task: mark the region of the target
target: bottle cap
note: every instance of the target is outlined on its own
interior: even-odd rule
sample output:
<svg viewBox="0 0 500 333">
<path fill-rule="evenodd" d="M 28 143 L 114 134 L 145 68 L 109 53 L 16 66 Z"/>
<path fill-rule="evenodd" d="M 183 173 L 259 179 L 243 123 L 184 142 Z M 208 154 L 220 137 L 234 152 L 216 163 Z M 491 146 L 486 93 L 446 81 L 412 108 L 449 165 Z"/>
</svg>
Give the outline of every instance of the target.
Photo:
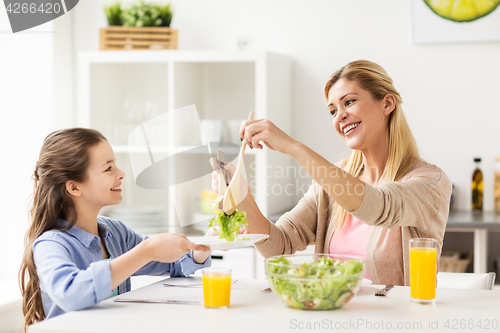
<svg viewBox="0 0 500 333">
<path fill-rule="evenodd" d="M 474 158 L 474 162 L 481 162 L 481 158 Z"/>
</svg>

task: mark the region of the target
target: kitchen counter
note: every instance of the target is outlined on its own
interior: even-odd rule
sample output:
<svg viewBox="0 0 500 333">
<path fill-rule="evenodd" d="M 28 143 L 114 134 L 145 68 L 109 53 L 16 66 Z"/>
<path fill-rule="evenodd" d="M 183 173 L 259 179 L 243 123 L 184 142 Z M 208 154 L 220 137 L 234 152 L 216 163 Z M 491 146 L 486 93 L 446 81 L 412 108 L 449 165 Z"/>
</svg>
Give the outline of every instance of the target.
<svg viewBox="0 0 500 333">
<path fill-rule="evenodd" d="M 479 214 L 470 212 L 460 211 L 451 211 L 448 219 L 447 228 L 461 228 L 484 229 L 489 229 L 491 230 L 496 229 L 500 231 L 500 213 L 492 212 L 484 212 Z"/>
<path fill-rule="evenodd" d="M 480 214 L 464 211 L 450 211 L 450 212 L 447 224 L 447 228 L 458 228 L 481 229 L 498 229 L 500 232 L 500 213 L 492 212 L 484 212 Z M 271 221 L 275 223 L 285 212 L 284 213 L 271 215 L 267 218 Z M 292 206 L 290 210 L 293 208 Z"/>
<path fill-rule="evenodd" d="M 451 232 L 470 232 L 474 233 L 474 267 L 473 269 L 475 273 L 486 273 L 488 265 L 488 231 L 500 231 L 500 214 L 493 212 L 474 213 L 463 211 L 451 211 L 449 215 L 446 231 Z"/>
</svg>

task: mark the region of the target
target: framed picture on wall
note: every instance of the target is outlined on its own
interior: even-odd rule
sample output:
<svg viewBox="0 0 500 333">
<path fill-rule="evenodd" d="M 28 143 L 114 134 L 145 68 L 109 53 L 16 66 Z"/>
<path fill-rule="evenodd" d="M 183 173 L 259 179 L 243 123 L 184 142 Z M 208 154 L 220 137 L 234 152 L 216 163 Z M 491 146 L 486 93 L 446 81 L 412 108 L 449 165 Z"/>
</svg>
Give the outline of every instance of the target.
<svg viewBox="0 0 500 333">
<path fill-rule="evenodd" d="M 500 41 L 500 0 L 472 0 L 468 1 L 454 0 L 413 0 L 412 5 L 413 27 L 413 42 L 417 44 L 424 43 L 443 43 L 466 42 L 481 42 Z"/>
</svg>

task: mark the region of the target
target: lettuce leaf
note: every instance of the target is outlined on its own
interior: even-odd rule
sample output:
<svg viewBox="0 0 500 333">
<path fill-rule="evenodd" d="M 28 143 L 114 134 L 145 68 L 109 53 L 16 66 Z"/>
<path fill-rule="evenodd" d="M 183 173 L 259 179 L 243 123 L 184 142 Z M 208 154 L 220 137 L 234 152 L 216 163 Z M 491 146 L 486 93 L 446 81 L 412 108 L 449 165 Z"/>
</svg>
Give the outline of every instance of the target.
<svg viewBox="0 0 500 333">
<path fill-rule="evenodd" d="M 247 224 L 246 212 L 241 211 L 237 211 L 231 215 L 227 215 L 221 210 L 217 212 L 217 216 L 213 218 L 209 221 L 209 227 L 213 227 L 219 234 L 219 239 L 224 239 L 228 241 L 233 241 L 240 238 L 238 238 L 240 228 Z"/>
</svg>

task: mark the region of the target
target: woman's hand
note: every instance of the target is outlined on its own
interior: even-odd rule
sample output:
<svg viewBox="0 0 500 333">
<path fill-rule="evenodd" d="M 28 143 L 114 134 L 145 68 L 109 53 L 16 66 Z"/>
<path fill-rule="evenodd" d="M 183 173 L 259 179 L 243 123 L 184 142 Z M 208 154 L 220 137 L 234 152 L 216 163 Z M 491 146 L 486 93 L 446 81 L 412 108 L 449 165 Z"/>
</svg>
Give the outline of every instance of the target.
<svg viewBox="0 0 500 333">
<path fill-rule="evenodd" d="M 214 229 L 209 229 L 205 235 L 205 237 L 210 236 L 217 236 L 220 234 Z M 243 227 L 239 229 L 239 234 L 248 234 L 248 231 Z"/>
<path fill-rule="evenodd" d="M 214 229 L 212 228 L 208 230 L 204 236 L 204 237 L 217 236 L 219 235 L 217 231 Z"/>
<path fill-rule="evenodd" d="M 170 234 L 166 233 L 153 236 L 144 241 L 144 245 L 146 246 L 148 258 L 152 261 L 164 262 L 169 263 L 174 262 L 180 258 L 191 250 L 211 253 L 210 252 L 210 248 L 205 246 L 196 244 L 188 240 L 186 236 L 181 234 Z M 208 257 L 208 255 L 204 258 Z"/>
<path fill-rule="evenodd" d="M 268 148 L 290 155 L 291 150 L 296 142 L 296 141 L 286 134 L 270 121 L 266 119 L 259 120 L 249 120 L 244 124 L 240 130 L 240 137 L 247 142 L 250 148 L 254 148 L 263 149 L 263 146 L 258 142 L 263 142 Z"/>
<path fill-rule="evenodd" d="M 212 179 L 211 186 L 213 191 L 219 196 L 220 180 L 220 170 L 218 173 L 215 161 L 212 157 L 209 161 L 210 164 L 214 170 L 212 173 Z M 223 162 L 219 162 L 221 167 L 225 170 L 227 186 L 230 182 L 236 170 L 235 166 L 231 163 L 224 164 Z M 248 193 L 249 189 L 245 179 L 240 172 L 240 191 L 239 198 L 244 199 Z M 221 206 L 218 208 L 222 208 Z"/>
<path fill-rule="evenodd" d="M 210 157 L 209 162 L 209 163 L 212 167 L 214 171 L 212 173 L 212 177 L 211 186 L 213 191 L 218 195 L 220 186 L 219 182 L 220 178 L 220 171 L 216 162 L 216 159 Z M 225 170 L 227 185 L 229 184 L 231 179 L 235 172 L 235 168 L 233 164 L 232 163 L 224 164 L 223 162 L 219 161 L 219 165 Z"/>
</svg>

